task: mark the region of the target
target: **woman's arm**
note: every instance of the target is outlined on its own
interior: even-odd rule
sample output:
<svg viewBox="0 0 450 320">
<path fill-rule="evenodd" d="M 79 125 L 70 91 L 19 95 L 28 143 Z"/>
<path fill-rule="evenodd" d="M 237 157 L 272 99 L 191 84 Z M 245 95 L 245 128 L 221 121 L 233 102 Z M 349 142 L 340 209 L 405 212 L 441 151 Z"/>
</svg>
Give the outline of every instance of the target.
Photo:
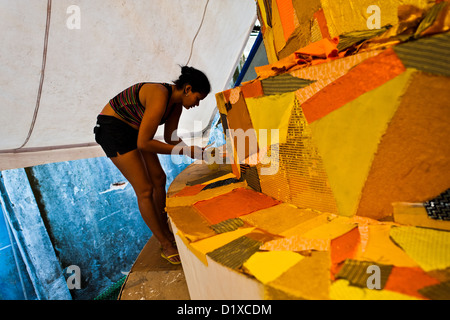
<svg viewBox="0 0 450 320">
<path fill-rule="evenodd" d="M 169 99 L 167 90 L 165 88 L 157 86 L 145 86 L 140 90 L 144 90 L 142 93 L 142 101 L 146 107 L 139 130 L 137 145 L 139 149 L 143 151 L 164 154 L 184 154 L 192 158 L 197 158 L 202 155 L 202 149 L 194 146 L 190 147 L 186 146 L 183 142 L 183 145 L 178 145 L 176 142 L 171 144 L 162 142 L 154 139 L 157 129 L 166 110 L 167 100 Z M 168 120 L 171 132 L 175 131 L 178 124 L 179 117 L 181 113 L 181 108 L 176 108 L 180 110 L 174 110 L 174 113 L 178 112 L 178 115 L 172 114 Z"/>
<path fill-rule="evenodd" d="M 177 132 L 178 130 L 178 126 L 183 107 L 181 105 L 173 107 L 175 108 L 170 116 L 167 120 L 164 126 L 164 139 L 166 143 L 173 145 L 177 145 L 182 147 L 187 146 L 179 136 Z"/>
<path fill-rule="evenodd" d="M 173 146 L 154 139 L 154 136 L 158 128 L 160 122 L 165 112 L 168 97 L 168 93 L 166 89 L 162 87 L 150 85 L 146 85 L 141 90 L 141 102 L 145 105 L 145 109 L 141 124 L 140 125 L 137 143 L 138 149 L 149 152 L 165 154 L 169 154 L 172 153 Z"/>
</svg>

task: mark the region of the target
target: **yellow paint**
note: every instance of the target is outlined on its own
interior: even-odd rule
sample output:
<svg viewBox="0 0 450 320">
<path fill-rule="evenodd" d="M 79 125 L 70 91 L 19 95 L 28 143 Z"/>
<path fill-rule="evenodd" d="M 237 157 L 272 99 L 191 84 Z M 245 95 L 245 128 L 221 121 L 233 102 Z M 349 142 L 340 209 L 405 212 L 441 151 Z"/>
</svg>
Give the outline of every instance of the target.
<svg viewBox="0 0 450 320">
<path fill-rule="evenodd" d="M 316 217 L 318 214 L 312 211 L 313 210 L 300 209 L 288 203 L 282 203 L 275 206 L 260 210 L 247 215 L 241 216 L 240 219 L 257 228 L 263 229 L 272 234 L 280 234 L 300 223 Z"/>
<path fill-rule="evenodd" d="M 394 25 L 398 23 L 398 6 L 406 4 L 411 4 L 423 9 L 427 6 L 428 0 L 349 0 L 347 1 L 321 0 L 322 6 L 326 19 L 330 35 L 332 38 L 348 32 L 368 29 L 367 24 L 367 20 L 372 16 L 371 12 L 367 13 L 367 8 L 372 5 L 377 5 L 380 9 L 380 25 L 384 26 L 388 24 Z"/>
<path fill-rule="evenodd" d="M 264 47 L 265 47 L 268 60 L 268 63 L 271 64 L 276 63 L 278 60 L 277 52 L 276 51 L 274 41 L 274 35 L 273 30 L 271 27 L 267 27 L 264 33 L 263 39 L 264 43 Z"/>
<path fill-rule="evenodd" d="M 390 235 L 395 242 L 405 251 L 407 255 L 417 262 L 424 271 L 429 271 L 437 269 L 445 269 L 450 267 L 450 232 L 446 231 L 441 231 L 432 229 L 416 227 L 392 227 L 390 230 Z"/>
<path fill-rule="evenodd" d="M 328 221 L 328 217 L 326 214 L 322 214 L 317 216 L 302 223 L 300 223 L 285 231 L 279 234 L 285 237 L 290 237 L 296 235 L 302 235 L 312 229 L 320 226 L 321 225 L 326 224 Z"/>
<path fill-rule="evenodd" d="M 308 250 L 329 251 L 330 249 L 331 241 L 324 239 L 312 239 L 303 237 L 298 235 L 295 235 L 290 237 L 278 239 L 266 242 L 260 248 L 260 250 L 275 251 L 294 251 L 296 252 Z"/>
<path fill-rule="evenodd" d="M 195 248 L 191 246 L 191 242 L 187 239 L 184 233 L 180 230 L 178 230 L 177 234 L 183 242 L 188 249 L 206 266 L 208 266 L 207 260 L 205 255 Z"/>
<path fill-rule="evenodd" d="M 204 200 L 210 199 L 217 196 L 230 192 L 237 188 L 247 187 L 246 181 L 242 182 L 236 183 L 206 190 L 202 190 L 201 192 L 197 194 L 192 196 L 176 197 L 171 197 L 166 199 L 166 206 L 169 207 L 186 206 L 190 206 L 199 201 Z"/>
<path fill-rule="evenodd" d="M 330 274 L 330 252 L 312 251 L 310 256 L 305 257 L 298 263 L 290 268 L 275 280 L 266 285 L 266 294 L 265 299 L 279 300 L 284 298 L 283 293 L 288 295 L 288 299 L 329 300 Z M 276 290 L 269 290 L 273 288 Z"/>
<path fill-rule="evenodd" d="M 281 275 L 287 270 L 294 265 L 304 258 L 302 255 L 289 251 L 273 251 L 271 252 L 258 252 L 251 256 L 244 264 L 244 268 L 245 268 L 260 281 L 265 284 L 276 279 Z"/>
<path fill-rule="evenodd" d="M 357 260 L 372 261 L 382 264 L 389 265 L 393 265 L 401 267 L 418 267 L 418 264 L 412 259 L 390 239 L 389 233 L 392 226 L 388 225 L 379 224 L 377 225 L 368 225 L 369 233 L 368 241 L 363 253 L 358 253 Z"/>
<path fill-rule="evenodd" d="M 184 237 L 190 241 L 196 241 L 212 236 L 216 234 L 209 226 L 209 224 L 199 213 L 196 209 L 190 206 L 184 207 L 171 207 L 167 209 L 168 215 L 178 230 L 182 230 Z"/>
<path fill-rule="evenodd" d="M 261 19 L 264 20 L 259 22 L 261 22 L 263 26 L 267 26 L 267 17 L 265 5 L 263 0 L 257 0 L 257 4 L 259 8 L 261 16 Z"/>
<path fill-rule="evenodd" d="M 331 284 L 330 291 L 330 298 L 333 300 L 419 300 L 417 298 L 403 294 L 387 290 L 382 290 L 363 288 L 358 287 L 349 285 L 349 282 L 346 280 L 337 280 Z"/>
<path fill-rule="evenodd" d="M 264 129 L 268 130 L 273 129 L 279 129 L 279 143 L 285 143 L 286 139 L 291 112 L 295 101 L 295 92 L 290 92 L 279 95 L 272 95 L 255 98 L 250 98 L 246 99 L 247 106 L 253 126 L 256 131 L 258 142 L 261 149 L 265 149 L 271 142 L 276 143 L 276 141 L 271 141 L 274 137 L 270 136 L 270 132 L 267 132 L 266 139 L 265 139 L 262 131 L 259 130 Z"/>
<path fill-rule="evenodd" d="M 325 169 L 328 175 L 331 188 L 336 199 L 339 213 L 344 216 L 353 216 L 356 212 L 363 187 L 380 140 L 386 129 L 400 102 L 400 98 L 405 89 L 414 70 L 408 70 L 377 88 L 364 94 L 322 118 L 310 124 L 314 141 L 322 157 Z"/>
<path fill-rule="evenodd" d="M 227 111 L 225 105 L 225 99 L 223 93 L 224 92 L 220 92 L 215 95 L 217 105 L 219 112 L 225 115 L 227 115 Z"/>
<path fill-rule="evenodd" d="M 344 234 L 357 227 L 356 224 L 344 223 L 334 220 L 330 222 L 319 226 L 304 233 L 302 237 L 313 239 L 324 239 L 331 240 L 336 238 Z"/>
<path fill-rule="evenodd" d="M 392 203 L 393 207 L 393 214 L 395 222 L 405 225 L 419 226 L 424 227 L 445 230 L 450 231 L 450 223 L 447 221 L 434 219 L 430 219 L 426 210 L 422 203 L 407 203 L 403 202 L 399 203 Z"/>
<path fill-rule="evenodd" d="M 207 185 L 211 184 L 215 182 L 221 181 L 231 178 L 236 178 L 236 176 L 232 173 L 228 173 L 230 174 L 227 174 L 217 178 L 204 182 L 201 184 Z"/>
</svg>

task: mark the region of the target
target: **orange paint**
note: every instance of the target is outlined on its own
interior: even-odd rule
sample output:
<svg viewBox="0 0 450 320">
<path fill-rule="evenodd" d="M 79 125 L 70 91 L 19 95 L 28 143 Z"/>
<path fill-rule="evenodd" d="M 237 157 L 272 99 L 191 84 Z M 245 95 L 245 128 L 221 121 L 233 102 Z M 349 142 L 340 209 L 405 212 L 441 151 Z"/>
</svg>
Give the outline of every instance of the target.
<svg viewBox="0 0 450 320">
<path fill-rule="evenodd" d="M 216 224 L 227 219 L 235 218 L 263 209 L 279 204 L 280 202 L 270 197 L 258 192 L 244 188 L 237 188 L 228 193 L 206 200 L 200 201 L 194 204 L 194 206 L 206 220 L 212 224 Z"/>
<path fill-rule="evenodd" d="M 360 234 L 358 228 L 355 228 L 350 231 L 346 233 L 341 236 L 331 240 L 331 267 L 330 269 L 331 273 L 331 277 L 334 278 L 334 275 L 338 273 L 340 268 L 342 267 L 342 263 L 347 259 L 352 259 L 357 253 L 360 241 Z"/>
<path fill-rule="evenodd" d="M 323 39 L 310 44 L 300 49 L 295 52 L 295 53 L 299 59 L 303 55 L 307 55 L 313 57 L 318 57 L 323 59 L 330 58 L 338 56 L 338 51 L 337 46 L 339 42 L 338 37 L 333 39 Z"/>
<path fill-rule="evenodd" d="M 184 188 L 175 194 L 174 193 L 173 197 L 177 197 L 192 196 L 197 194 L 201 191 L 206 187 L 206 185 L 200 184 L 199 185 L 189 186 L 184 187 Z"/>
<path fill-rule="evenodd" d="M 242 95 L 243 93 L 244 98 L 249 98 L 263 96 L 264 94 L 261 81 L 260 80 L 256 80 L 254 81 L 250 81 L 242 84 L 241 89 Z"/>
<path fill-rule="evenodd" d="M 384 289 L 397 292 L 416 297 L 422 299 L 427 299 L 423 296 L 417 291 L 424 287 L 434 285 L 441 282 L 430 276 L 421 269 L 420 268 L 416 268 L 400 267 L 394 266 L 385 285 Z"/>
<path fill-rule="evenodd" d="M 294 7 L 293 6 L 292 1 L 278 0 L 277 1 L 276 0 L 277 4 L 278 11 L 283 29 L 283 33 L 284 35 L 285 41 L 287 41 L 292 33 L 295 29 L 294 19 L 295 15 Z"/>
<path fill-rule="evenodd" d="M 319 9 L 314 15 L 314 17 L 317 21 L 323 38 L 331 38 L 328 28 L 326 20 L 323 9 Z"/>
<path fill-rule="evenodd" d="M 222 92 L 223 94 L 223 95 L 225 102 L 226 103 L 230 102 L 230 99 L 231 89 L 229 89 L 227 90 Z"/>
<path fill-rule="evenodd" d="M 303 112 L 308 122 L 311 123 L 323 117 L 363 94 L 376 88 L 399 75 L 406 70 L 404 66 L 392 49 L 388 49 L 376 56 L 368 59 L 352 69 L 346 74 L 336 80 L 306 101 L 302 106 Z"/>
</svg>

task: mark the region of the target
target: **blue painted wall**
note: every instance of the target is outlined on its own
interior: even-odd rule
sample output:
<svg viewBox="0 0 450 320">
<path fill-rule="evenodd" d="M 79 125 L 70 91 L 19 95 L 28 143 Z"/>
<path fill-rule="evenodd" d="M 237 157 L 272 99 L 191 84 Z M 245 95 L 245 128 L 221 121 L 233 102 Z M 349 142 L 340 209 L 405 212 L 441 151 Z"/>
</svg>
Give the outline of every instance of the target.
<svg viewBox="0 0 450 320">
<path fill-rule="evenodd" d="M 28 176 L 42 216 L 57 257 L 64 271 L 71 265 L 75 265 L 80 268 L 81 276 L 81 289 L 71 289 L 71 294 L 74 299 L 92 299 L 105 289 L 122 278 L 131 268 L 138 255 L 151 236 L 151 232 L 145 224 L 138 209 L 135 193 L 132 188 L 108 158 L 95 158 L 83 160 L 43 165 L 27 169 Z M 113 185 L 119 183 L 119 188 Z"/>
<path fill-rule="evenodd" d="M 20 255 L 17 245 L 8 228 L 1 205 L 0 208 L 0 300 L 36 300 L 36 295 L 25 267 L 25 265 Z"/>
<path fill-rule="evenodd" d="M 32 260 L 29 256 L 54 256 L 61 268 L 51 269 L 49 273 L 61 271 L 66 279 L 73 274 L 67 267 L 74 266 L 79 267 L 81 276 L 81 288 L 70 289 L 70 298 L 84 300 L 93 299 L 127 274 L 144 246 L 152 234 L 141 217 L 133 188 L 107 157 L 48 164 L 22 169 L 9 170 L 0 174 L 1 199 L 12 220 L 12 227 L 25 250 L 33 250 L 32 254 L 25 253 L 25 264 L 18 249 L 14 258 L 14 234 L 8 233 L 6 217 L 0 214 L 0 299 L 36 299 L 35 291 L 39 290 L 39 297 L 46 296 L 43 288 L 32 288 L 42 282 L 42 276 L 36 275 L 34 265 L 28 270 L 24 266 Z M 28 249 L 28 243 L 35 241 L 33 234 L 24 241 L 21 234 L 27 223 L 27 214 L 31 209 L 41 222 L 34 220 L 33 225 L 28 225 L 33 231 L 39 224 L 39 233 L 44 232 L 51 242 L 51 246 L 38 246 Z M 182 165 L 173 165 L 171 157 L 161 155 L 160 159 L 167 176 L 167 188 L 176 176 L 191 162 L 187 158 Z M 58 278 L 59 274 L 55 274 L 48 279 Z M 13 197 L 7 191 L 15 193 Z M 25 208 L 19 212 L 14 211 Z"/>
</svg>

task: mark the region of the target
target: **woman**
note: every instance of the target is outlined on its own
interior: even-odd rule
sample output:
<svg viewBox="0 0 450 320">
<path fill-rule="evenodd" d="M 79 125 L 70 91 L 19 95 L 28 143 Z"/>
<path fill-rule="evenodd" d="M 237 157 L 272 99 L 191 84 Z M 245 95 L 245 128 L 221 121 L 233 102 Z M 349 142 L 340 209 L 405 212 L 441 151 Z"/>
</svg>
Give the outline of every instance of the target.
<svg viewBox="0 0 450 320">
<path fill-rule="evenodd" d="M 181 75 L 173 84 L 161 83 L 139 83 L 126 89 L 108 102 L 97 119 L 97 124 L 94 130 L 96 140 L 102 147 L 106 154 L 133 187 L 136 194 L 140 212 L 145 222 L 161 245 L 161 256 L 174 265 L 181 263 L 175 243 L 174 236 L 168 227 L 165 209 L 166 191 L 165 193 L 166 177 L 156 154 L 182 154 L 195 158 L 201 158 L 203 149 L 195 146 L 187 147 L 175 133 L 183 107 L 189 109 L 196 106 L 210 93 L 210 83 L 204 73 L 194 68 L 185 66 L 181 70 Z M 154 139 L 158 126 L 164 124 L 164 137 L 165 143 Z"/>
</svg>

